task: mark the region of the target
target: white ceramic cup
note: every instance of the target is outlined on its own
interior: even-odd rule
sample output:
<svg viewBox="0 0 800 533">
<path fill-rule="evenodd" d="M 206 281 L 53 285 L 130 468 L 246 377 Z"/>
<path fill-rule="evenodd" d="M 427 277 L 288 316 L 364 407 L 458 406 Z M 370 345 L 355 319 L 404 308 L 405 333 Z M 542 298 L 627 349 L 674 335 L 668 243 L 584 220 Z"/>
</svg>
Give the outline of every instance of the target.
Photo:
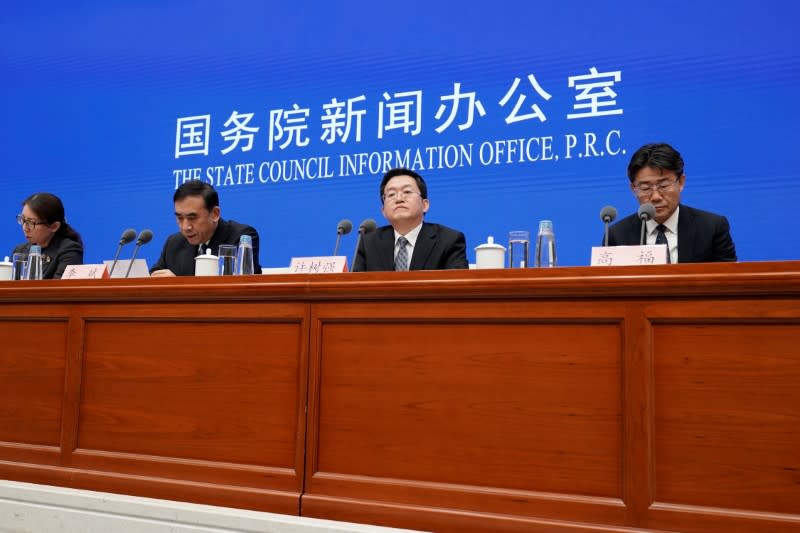
<svg viewBox="0 0 800 533">
<path fill-rule="evenodd" d="M 486 243 L 480 245 L 475 248 L 476 256 L 476 269 L 487 269 L 504 268 L 505 262 L 505 253 L 506 249 L 502 245 L 495 243 L 493 237 L 489 236 Z"/>
<path fill-rule="evenodd" d="M 195 276 L 215 276 L 219 275 L 219 261 L 218 256 L 208 253 L 201 255 L 195 257 Z"/>
<path fill-rule="evenodd" d="M 0 262 L 0 281 L 12 280 L 12 274 L 13 264 L 10 262 L 8 257 L 5 257 L 5 261 Z"/>
</svg>

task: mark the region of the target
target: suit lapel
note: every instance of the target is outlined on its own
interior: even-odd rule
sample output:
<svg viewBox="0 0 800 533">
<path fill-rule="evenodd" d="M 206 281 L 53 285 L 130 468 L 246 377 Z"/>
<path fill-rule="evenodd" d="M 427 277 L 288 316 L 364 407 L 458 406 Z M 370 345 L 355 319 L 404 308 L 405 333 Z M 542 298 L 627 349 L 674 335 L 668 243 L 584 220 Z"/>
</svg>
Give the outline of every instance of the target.
<svg viewBox="0 0 800 533">
<path fill-rule="evenodd" d="M 379 261 L 383 270 L 394 270 L 394 249 L 395 245 L 394 240 L 394 232 L 393 227 L 389 226 L 379 230 L 376 236 L 378 240 Z"/>
<path fill-rule="evenodd" d="M 409 269 L 412 270 L 424 270 L 428 259 L 436 243 L 437 231 L 429 224 L 423 223 L 422 227 L 418 236 L 414 247 Z"/>
<path fill-rule="evenodd" d="M 177 245 L 178 249 L 175 256 L 175 265 L 171 265 L 173 272 L 179 275 L 193 275 L 195 271 L 194 269 L 195 265 L 195 258 L 198 247 L 189 243 L 182 235 L 178 244 Z"/>
<path fill-rule="evenodd" d="M 218 254 L 219 244 L 226 244 L 228 236 L 228 227 L 224 220 L 220 218 L 216 229 L 209 242 L 209 246 L 212 250 L 212 254 Z"/>
<path fill-rule="evenodd" d="M 692 246 L 695 240 L 695 226 L 693 222 L 693 214 L 690 208 L 680 205 L 678 225 L 678 261 L 679 263 L 692 261 Z"/>
</svg>

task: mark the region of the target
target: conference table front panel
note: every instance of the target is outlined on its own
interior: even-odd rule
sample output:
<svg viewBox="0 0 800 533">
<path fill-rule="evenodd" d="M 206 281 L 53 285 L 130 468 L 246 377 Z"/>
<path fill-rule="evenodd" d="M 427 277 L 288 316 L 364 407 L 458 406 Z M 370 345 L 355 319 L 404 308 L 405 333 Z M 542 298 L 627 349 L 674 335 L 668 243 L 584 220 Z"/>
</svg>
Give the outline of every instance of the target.
<svg viewBox="0 0 800 533">
<path fill-rule="evenodd" d="M 490 282 L 483 273 L 451 292 L 439 278 L 420 280 L 425 292 L 413 286 L 414 273 L 398 277 L 394 287 L 374 285 L 380 299 L 355 298 L 312 304 L 308 441 L 303 514 L 439 531 L 742 531 L 800 531 L 800 280 L 795 264 L 733 265 L 673 265 L 653 269 L 579 269 L 537 273 L 529 286 L 505 271 Z"/>
<path fill-rule="evenodd" d="M 653 386 L 651 416 L 653 440 L 652 452 L 653 478 L 651 504 L 643 524 L 663 529 L 686 530 L 800 531 L 800 297 L 750 299 L 721 298 L 703 301 L 660 302 L 647 307 Z"/>
<path fill-rule="evenodd" d="M 243 277 L 208 279 L 23 282 L 0 286 L 0 477 L 36 482 L 435 531 L 722 531 L 799 532 L 800 524 L 800 262 L 746 264 Z"/>
<path fill-rule="evenodd" d="M 69 332 L 69 310 L 67 306 L 16 305 L 11 307 L 0 306 L 0 390 L 0 444 L 2 448 L 2 459 L 12 461 L 28 461 L 35 464 L 58 464 L 60 459 L 60 445 Z"/>
<path fill-rule="evenodd" d="M 309 472 L 303 506 L 308 512 L 327 507 L 335 493 L 341 506 L 379 509 L 379 501 L 410 506 L 429 505 L 444 508 L 544 517 L 585 516 L 604 522 L 625 522 L 623 479 L 625 430 L 623 384 L 624 305 L 598 306 L 558 302 L 490 302 L 469 300 L 445 302 L 320 303 L 312 311 L 311 404 Z"/>
<path fill-rule="evenodd" d="M 196 302 L 184 303 L 173 301 L 166 303 L 5 306 L 0 317 L 0 331 L 3 336 L 0 420 L 0 454 L 16 462 L 3 468 L 21 471 L 25 480 L 49 482 L 54 478 L 69 486 L 298 514 L 303 472 L 306 388 L 307 310 L 302 304 Z"/>
</svg>

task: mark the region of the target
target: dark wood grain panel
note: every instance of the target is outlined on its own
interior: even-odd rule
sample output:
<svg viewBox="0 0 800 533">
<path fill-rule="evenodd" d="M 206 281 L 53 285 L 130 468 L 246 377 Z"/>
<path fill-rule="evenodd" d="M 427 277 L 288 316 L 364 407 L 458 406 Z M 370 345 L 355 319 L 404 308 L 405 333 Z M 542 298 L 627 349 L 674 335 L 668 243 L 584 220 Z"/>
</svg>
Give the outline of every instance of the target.
<svg viewBox="0 0 800 533">
<path fill-rule="evenodd" d="M 778 513 L 797 513 L 800 508 L 800 406 L 800 320 L 775 324 L 730 320 L 720 322 L 654 323 L 653 336 L 655 369 L 656 501 L 661 502 Z"/>
<path fill-rule="evenodd" d="M 110 451 L 231 463 L 294 468 L 299 375 L 300 325 L 296 323 L 206 321 L 169 319 L 157 321 L 87 321 L 78 443 L 79 449 Z"/>
<path fill-rule="evenodd" d="M 492 302 L 482 301 L 434 302 L 350 303 L 315 305 L 312 314 L 309 426 L 306 493 L 311 503 L 339 497 L 343 507 L 357 513 L 380 502 L 393 502 L 410 510 L 436 502 L 436 507 L 545 518 L 591 516 L 604 523 L 625 523 L 628 512 L 623 502 L 623 318 L 626 305 L 555 301 L 544 304 L 515 301 Z"/>
<path fill-rule="evenodd" d="M 470 299 L 536 300 L 600 298 L 664 298 L 666 286 L 670 297 L 711 298 L 722 296 L 800 295 L 797 261 L 779 262 L 684 264 L 619 267 L 572 267 L 548 269 L 510 269 L 348 273 L 338 274 L 203 277 L 91 280 L 45 280 L 37 282 L 18 282 L 0 287 L 0 302 L 20 304 L 40 302 L 43 294 L 48 301 L 75 303 L 102 302 L 148 302 L 156 304 L 164 301 L 240 303 L 274 301 L 279 302 L 296 301 L 300 296 L 317 301 L 371 300 Z"/>
<path fill-rule="evenodd" d="M 469 485 L 621 498 L 620 335 L 617 325 L 424 323 L 399 321 L 393 323 L 325 324 L 322 335 L 319 441 L 318 471 Z"/>
<path fill-rule="evenodd" d="M 38 445 L 59 446 L 60 440 L 67 341 L 67 322 L 65 318 L 58 320 L 43 317 L 33 316 L 28 318 L 0 318 L 0 441 Z"/>
<path fill-rule="evenodd" d="M 303 515 L 334 520 L 351 521 L 356 520 L 363 523 L 441 533 L 477 533 L 496 532 L 519 533 L 552 533 L 557 532 L 580 533 L 652 533 L 653 529 L 642 529 L 603 523 L 601 514 L 594 515 L 594 519 L 588 523 L 569 519 L 564 515 L 559 519 L 536 518 L 524 516 L 452 509 L 448 509 L 442 506 L 409 506 L 377 501 L 344 500 L 322 496 L 306 495 L 303 499 Z"/>
<path fill-rule="evenodd" d="M 120 280 L 68 280 L 0 284 L 0 455 L 0 478 L 438 531 L 569 531 L 800 532 L 797 411 L 800 346 L 800 261 L 618 268 L 573 268 Z M 26 399 L 44 400 L 30 427 Z M 32 339 L 53 347 L 25 353 Z"/>
</svg>

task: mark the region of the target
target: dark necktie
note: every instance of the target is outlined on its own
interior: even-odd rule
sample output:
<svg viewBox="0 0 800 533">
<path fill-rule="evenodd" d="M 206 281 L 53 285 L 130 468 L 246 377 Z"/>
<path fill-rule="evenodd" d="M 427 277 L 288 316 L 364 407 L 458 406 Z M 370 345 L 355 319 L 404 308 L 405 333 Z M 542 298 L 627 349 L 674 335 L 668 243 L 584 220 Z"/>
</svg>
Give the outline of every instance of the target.
<svg viewBox="0 0 800 533">
<path fill-rule="evenodd" d="M 663 224 L 659 224 L 656 229 L 657 229 L 657 234 L 655 244 L 660 245 L 667 245 L 667 263 L 671 263 L 671 259 L 669 251 L 669 247 L 667 239 L 665 233 L 666 228 Z"/>
<path fill-rule="evenodd" d="M 408 255 L 406 247 L 409 241 L 403 236 L 400 236 L 397 241 L 399 248 L 395 260 L 395 271 L 408 271 Z"/>
</svg>

